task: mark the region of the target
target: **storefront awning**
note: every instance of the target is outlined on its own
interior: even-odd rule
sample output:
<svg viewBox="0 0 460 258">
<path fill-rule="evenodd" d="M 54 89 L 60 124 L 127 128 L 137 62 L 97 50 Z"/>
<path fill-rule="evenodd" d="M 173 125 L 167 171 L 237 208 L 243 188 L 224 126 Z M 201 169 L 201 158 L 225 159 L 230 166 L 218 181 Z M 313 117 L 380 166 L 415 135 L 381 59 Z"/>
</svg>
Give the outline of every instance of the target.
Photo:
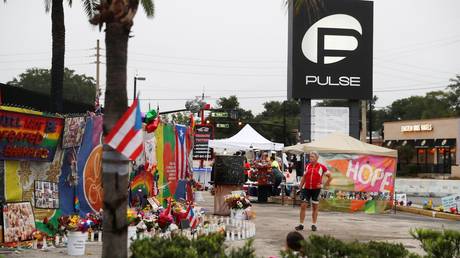
<svg viewBox="0 0 460 258">
<path fill-rule="evenodd" d="M 435 147 L 455 147 L 456 145 L 456 139 L 437 139 L 434 144 Z"/>
<path fill-rule="evenodd" d="M 415 140 L 415 144 L 414 147 L 419 148 L 430 148 L 434 147 L 435 140 L 433 139 L 421 139 L 419 140 Z"/>
<path fill-rule="evenodd" d="M 383 147 L 396 149 L 396 148 L 407 145 L 416 148 L 425 148 L 444 147 L 448 148 L 449 147 L 451 148 L 456 146 L 456 139 L 435 139 L 437 140 L 431 139 L 420 139 L 416 140 L 385 140 L 383 144 Z"/>
<path fill-rule="evenodd" d="M 415 140 L 385 140 L 382 146 L 383 147 L 395 149 L 401 146 L 406 146 L 406 145 L 415 147 Z"/>
</svg>

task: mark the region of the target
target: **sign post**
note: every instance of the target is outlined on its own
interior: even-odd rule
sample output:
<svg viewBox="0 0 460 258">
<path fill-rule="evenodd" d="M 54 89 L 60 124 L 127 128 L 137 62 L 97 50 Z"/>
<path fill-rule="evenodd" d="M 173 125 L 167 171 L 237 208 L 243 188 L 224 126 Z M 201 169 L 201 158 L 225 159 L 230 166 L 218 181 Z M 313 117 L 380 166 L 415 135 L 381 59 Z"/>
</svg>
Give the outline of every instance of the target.
<svg viewBox="0 0 460 258">
<path fill-rule="evenodd" d="M 359 139 L 359 100 L 370 100 L 373 96 L 372 75 L 373 67 L 373 2 L 354 0 L 347 1 L 339 0 L 325 0 L 322 7 L 316 12 L 310 12 L 305 8 L 295 8 L 294 4 L 289 4 L 288 41 L 288 99 L 301 99 L 301 130 L 302 140 L 307 141 L 311 140 L 311 132 L 305 128 L 311 126 L 309 111 L 311 99 L 345 99 L 350 101 L 350 135 Z"/>
</svg>

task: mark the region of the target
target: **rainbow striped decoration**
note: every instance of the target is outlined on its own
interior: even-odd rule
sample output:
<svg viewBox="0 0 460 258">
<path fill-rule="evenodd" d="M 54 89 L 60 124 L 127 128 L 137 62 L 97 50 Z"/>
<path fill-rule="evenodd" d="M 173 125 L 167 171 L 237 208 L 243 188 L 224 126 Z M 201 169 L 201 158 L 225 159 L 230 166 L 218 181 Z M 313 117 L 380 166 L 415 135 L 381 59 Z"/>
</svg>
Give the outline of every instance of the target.
<svg viewBox="0 0 460 258">
<path fill-rule="evenodd" d="M 74 207 L 76 212 L 78 212 L 80 209 L 80 203 L 77 195 L 75 195 L 74 200 Z"/>
<path fill-rule="evenodd" d="M 144 171 L 140 171 L 135 175 L 134 176 L 130 182 L 130 185 L 132 194 L 140 193 L 141 192 L 146 195 L 148 196 L 152 196 L 153 194 L 153 185 L 154 179 L 152 173 Z"/>
</svg>

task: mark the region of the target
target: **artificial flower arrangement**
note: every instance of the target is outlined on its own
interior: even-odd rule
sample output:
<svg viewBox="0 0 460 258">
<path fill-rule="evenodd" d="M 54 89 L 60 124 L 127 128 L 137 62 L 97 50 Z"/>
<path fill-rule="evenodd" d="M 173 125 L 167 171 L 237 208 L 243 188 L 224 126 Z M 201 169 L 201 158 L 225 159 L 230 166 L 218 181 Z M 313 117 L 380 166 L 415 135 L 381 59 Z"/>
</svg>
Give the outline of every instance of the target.
<svg viewBox="0 0 460 258">
<path fill-rule="evenodd" d="M 33 244 L 32 248 L 35 249 L 46 249 L 47 247 L 47 239 L 48 235 L 44 232 L 38 230 L 34 230 L 31 235 L 33 240 Z"/>
<path fill-rule="evenodd" d="M 87 213 L 85 219 L 90 222 L 90 226 L 92 231 L 102 231 L 102 212 L 93 212 L 91 213 Z"/>
<path fill-rule="evenodd" d="M 251 206 L 251 204 L 249 200 L 246 197 L 239 194 L 235 194 L 231 195 L 227 195 L 225 198 L 225 202 L 231 210 L 232 209 L 245 209 Z"/>
<path fill-rule="evenodd" d="M 74 232 L 81 232 L 85 233 L 86 232 L 93 226 L 94 222 L 88 219 L 84 218 L 82 218 L 78 215 L 73 215 L 69 216 L 63 216 L 58 219 L 59 223 L 59 227 L 64 229 L 67 232 L 71 231 Z"/>
<path fill-rule="evenodd" d="M 136 226 L 142 219 L 142 214 L 138 213 L 139 212 L 132 208 L 128 208 L 130 209 L 127 209 L 127 221 L 130 227 L 131 226 Z"/>
</svg>

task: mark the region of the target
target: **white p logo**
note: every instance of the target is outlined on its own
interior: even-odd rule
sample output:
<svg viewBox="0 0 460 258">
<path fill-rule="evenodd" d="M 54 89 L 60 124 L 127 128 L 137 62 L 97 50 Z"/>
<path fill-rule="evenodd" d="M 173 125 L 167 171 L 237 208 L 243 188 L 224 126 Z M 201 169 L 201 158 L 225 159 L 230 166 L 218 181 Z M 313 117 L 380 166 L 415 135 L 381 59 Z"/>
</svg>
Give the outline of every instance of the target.
<svg viewBox="0 0 460 258">
<path fill-rule="evenodd" d="M 315 63 L 322 64 L 330 64 L 338 62 L 347 57 L 350 53 L 358 48 L 362 33 L 362 28 L 360 23 L 358 20 L 351 16 L 343 14 L 334 14 L 321 19 L 312 25 L 305 34 L 302 41 L 302 51 L 306 58 Z"/>
</svg>

